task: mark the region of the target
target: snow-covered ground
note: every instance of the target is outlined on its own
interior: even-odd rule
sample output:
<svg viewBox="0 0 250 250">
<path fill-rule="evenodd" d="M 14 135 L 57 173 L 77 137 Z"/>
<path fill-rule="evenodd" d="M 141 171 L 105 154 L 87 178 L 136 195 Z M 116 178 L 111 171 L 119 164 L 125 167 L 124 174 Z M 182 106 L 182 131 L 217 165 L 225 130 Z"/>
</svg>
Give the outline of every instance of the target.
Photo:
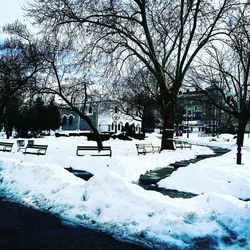
<svg viewBox="0 0 250 250">
<path fill-rule="evenodd" d="M 81 225 L 104 231 L 124 240 L 131 240 L 139 242 L 155 249 L 163 249 L 170 247 L 181 249 L 250 249 L 250 200 L 250 171 L 250 140 L 246 134 L 245 146 L 242 152 L 242 165 L 236 165 L 236 151 L 235 140 L 232 135 L 223 135 L 218 138 L 198 137 L 191 134 L 189 139 L 183 138 L 195 144 L 204 146 L 192 146 L 192 149 L 178 149 L 174 151 L 165 151 L 158 154 L 137 155 L 135 144 L 137 140 L 129 141 L 113 140 L 105 141 L 103 145 L 112 145 L 112 157 L 76 156 L 76 145 L 95 145 L 95 142 L 87 141 L 85 137 L 50 137 L 34 139 L 36 144 L 49 144 L 46 156 L 25 155 L 17 151 L 16 142 L 11 153 L 0 152 L 0 192 L 9 199 L 19 203 L 52 213 L 58 216 L 66 223 Z M 203 160 L 184 168 L 180 168 L 169 177 L 160 181 L 158 186 L 198 194 L 196 197 L 187 199 L 168 197 L 154 191 L 147 191 L 136 184 L 141 174 L 156 168 L 163 168 L 176 161 L 191 159 L 200 154 L 209 154 L 213 152 L 206 145 L 217 146 L 229 148 L 230 152 L 222 156 L 210 158 Z M 95 175 L 86 182 L 64 169 L 69 167 L 76 169 L 85 170 Z M 145 142 L 150 142 L 154 145 L 160 145 L 160 134 L 153 133 L 148 135 Z M 2 136 L 0 141 L 7 141 Z M 7 140 L 15 142 L 16 138 Z"/>
</svg>

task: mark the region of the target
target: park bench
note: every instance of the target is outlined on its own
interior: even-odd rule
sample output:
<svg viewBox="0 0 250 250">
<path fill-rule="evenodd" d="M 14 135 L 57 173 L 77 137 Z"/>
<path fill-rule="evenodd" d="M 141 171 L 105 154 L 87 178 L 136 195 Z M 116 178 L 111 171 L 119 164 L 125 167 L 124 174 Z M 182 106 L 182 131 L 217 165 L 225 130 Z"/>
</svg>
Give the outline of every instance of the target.
<svg viewBox="0 0 250 250">
<path fill-rule="evenodd" d="M 183 148 L 190 148 L 191 150 L 192 145 L 187 142 L 183 142 Z"/>
<path fill-rule="evenodd" d="M 15 143 L 4 142 L 0 142 L 0 151 L 9 152 L 13 151 L 12 150 L 13 144 Z"/>
<path fill-rule="evenodd" d="M 178 148 L 184 149 L 182 148 L 190 148 L 191 150 L 191 144 L 190 144 L 187 142 L 179 140 L 175 140 L 175 146 L 176 150 Z"/>
<path fill-rule="evenodd" d="M 23 152 L 25 154 L 30 154 L 45 155 L 48 147 L 48 145 L 42 145 L 28 144 L 25 148 Z"/>
<path fill-rule="evenodd" d="M 139 156 L 139 154 L 143 154 L 145 155 L 147 153 L 153 153 L 157 152 L 160 153 L 160 147 L 158 146 L 154 146 L 150 143 L 145 143 L 143 144 L 136 144 L 137 152 Z"/>
<path fill-rule="evenodd" d="M 100 152 L 97 146 L 77 146 L 76 155 L 79 156 L 83 156 L 87 154 L 91 155 L 92 156 L 112 156 L 112 153 L 111 146 L 103 146 L 102 150 Z"/>
<path fill-rule="evenodd" d="M 178 149 L 176 148 L 181 148 L 182 149 L 183 148 L 183 144 L 182 141 L 176 140 L 175 143 L 175 148 Z"/>
</svg>

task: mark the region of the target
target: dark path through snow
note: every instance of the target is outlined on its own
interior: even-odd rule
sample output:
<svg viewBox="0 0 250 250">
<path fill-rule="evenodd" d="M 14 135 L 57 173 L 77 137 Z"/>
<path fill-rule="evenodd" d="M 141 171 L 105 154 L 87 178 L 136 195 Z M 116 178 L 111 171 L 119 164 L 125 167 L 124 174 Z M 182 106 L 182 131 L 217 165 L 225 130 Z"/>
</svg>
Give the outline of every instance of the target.
<svg viewBox="0 0 250 250">
<path fill-rule="evenodd" d="M 52 215 L 3 200 L 0 198 L 0 249 L 4 250 L 81 250 L 144 250 L 147 248 L 133 244 L 119 241 L 108 235 L 97 231 L 85 228 L 81 228 L 69 227 L 62 225 L 60 219 Z"/>
</svg>

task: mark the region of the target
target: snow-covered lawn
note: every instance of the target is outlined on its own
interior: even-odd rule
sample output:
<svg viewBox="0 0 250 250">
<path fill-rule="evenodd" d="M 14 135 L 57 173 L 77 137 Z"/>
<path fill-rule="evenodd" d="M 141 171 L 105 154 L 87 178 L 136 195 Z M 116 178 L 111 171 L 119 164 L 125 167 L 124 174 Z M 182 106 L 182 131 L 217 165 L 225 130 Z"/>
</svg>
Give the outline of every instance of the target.
<svg viewBox="0 0 250 250">
<path fill-rule="evenodd" d="M 250 201 L 242 201 L 250 199 L 250 139 L 246 135 L 246 145 L 242 151 L 242 165 L 235 165 L 236 152 L 235 141 L 232 135 L 224 135 L 214 139 L 197 137 L 191 134 L 189 139 L 184 139 L 203 146 L 192 146 L 192 149 L 179 149 L 175 151 L 165 151 L 159 154 L 137 155 L 135 144 L 141 142 L 136 140 L 130 141 L 111 140 L 105 141 L 103 145 L 112 145 L 112 157 L 76 156 L 76 145 L 96 145 L 95 142 L 87 141 L 85 137 L 62 137 L 56 138 L 52 136 L 35 140 L 35 144 L 49 144 L 46 156 L 25 155 L 18 151 L 15 143 L 11 153 L 0 152 L 0 192 L 10 199 L 28 206 L 47 211 L 57 215 L 66 223 L 81 225 L 102 230 L 124 240 L 131 240 L 140 242 L 152 248 L 159 249 L 170 247 L 181 249 L 250 249 Z M 230 152 L 222 156 L 206 159 L 184 168 L 180 168 L 169 177 L 160 181 L 158 186 L 198 194 L 198 196 L 189 199 L 175 198 L 168 197 L 154 191 L 146 191 L 136 184 L 140 175 L 152 169 L 165 167 L 176 161 L 191 159 L 198 154 L 212 154 L 211 150 L 204 145 L 218 146 L 229 148 Z M 89 171 L 95 175 L 88 181 L 82 180 L 64 169 L 69 167 Z M 160 145 L 160 136 L 155 133 L 149 135 L 144 142 L 150 142 L 154 145 Z M 14 138 L 7 141 L 16 142 Z M 0 141 L 7 140 L 2 137 Z"/>
</svg>

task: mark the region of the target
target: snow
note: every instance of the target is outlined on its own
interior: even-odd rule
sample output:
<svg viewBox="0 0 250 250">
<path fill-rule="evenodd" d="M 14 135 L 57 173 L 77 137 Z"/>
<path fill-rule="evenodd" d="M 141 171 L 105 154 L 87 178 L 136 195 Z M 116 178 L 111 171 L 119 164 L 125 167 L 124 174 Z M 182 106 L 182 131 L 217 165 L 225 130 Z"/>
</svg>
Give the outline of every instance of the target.
<svg viewBox="0 0 250 250">
<path fill-rule="evenodd" d="M 46 156 L 28 155 L 17 152 L 16 139 L 7 140 L 15 143 L 11 153 L 0 152 L 0 190 L 1 194 L 13 201 L 41 210 L 47 211 L 60 217 L 64 223 L 89 227 L 103 231 L 123 240 L 135 241 L 155 249 L 163 249 L 167 247 L 175 247 L 179 249 L 239 249 L 250 249 L 250 200 L 250 150 L 250 139 L 246 135 L 246 144 L 242 152 L 242 165 L 236 165 L 236 151 L 235 140 L 232 135 L 223 135 L 219 137 L 200 137 L 190 134 L 190 138 L 182 138 L 193 143 L 192 149 L 178 149 L 174 151 L 164 151 L 158 154 L 137 155 L 135 144 L 142 142 L 137 140 L 129 141 L 113 140 L 105 141 L 103 145 L 112 145 L 112 157 L 76 156 L 76 145 L 96 145 L 95 142 L 87 141 L 85 137 L 56 137 L 34 138 L 36 144 L 49 144 Z M 207 145 L 228 148 L 229 152 L 223 155 L 206 159 L 173 172 L 171 176 L 160 181 L 158 186 L 166 188 L 195 193 L 197 196 L 189 199 L 177 198 L 171 198 L 155 191 L 148 191 L 137 185 L 140 175 L 150 170 L 165 167 L 176 161 L 191 159 L 200 154 L 212 154 L 211 149 Z M 69 167 L 76 169 L 85 170 L 95 175 L 86 182 L 64 169 Z M 154 133 L 148 135 L 145 142 L 150 142 L 154 145 L 160 145 L 160 134 Z M 200 247 L 201 242 L 207 246 Z M 2 137 L 0 141 L 7 141 Z"/>
</svg>

